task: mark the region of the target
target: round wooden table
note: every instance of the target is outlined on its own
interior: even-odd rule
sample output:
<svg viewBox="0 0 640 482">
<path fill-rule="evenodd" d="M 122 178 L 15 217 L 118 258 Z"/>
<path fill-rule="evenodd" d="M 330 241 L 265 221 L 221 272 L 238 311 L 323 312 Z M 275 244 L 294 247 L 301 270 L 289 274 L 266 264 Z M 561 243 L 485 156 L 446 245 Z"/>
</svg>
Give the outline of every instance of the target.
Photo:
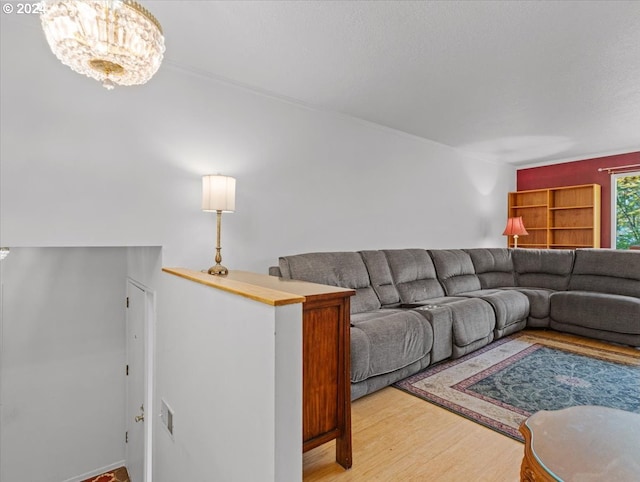
<svg viewBox="0 0 640 482">
<path fill-rule="evenodd" d="M 577 406 L 555 411 L 541 411 L 532 415 L 521 424 L 520 429 L 525 439 L 525 453 L 521 468 L 521 481 L 532 482 L 547 481 L 580 482 L 610 481 L 623 482 L 640 480 L 640 414 L 597 406 Z"/>
</svg>

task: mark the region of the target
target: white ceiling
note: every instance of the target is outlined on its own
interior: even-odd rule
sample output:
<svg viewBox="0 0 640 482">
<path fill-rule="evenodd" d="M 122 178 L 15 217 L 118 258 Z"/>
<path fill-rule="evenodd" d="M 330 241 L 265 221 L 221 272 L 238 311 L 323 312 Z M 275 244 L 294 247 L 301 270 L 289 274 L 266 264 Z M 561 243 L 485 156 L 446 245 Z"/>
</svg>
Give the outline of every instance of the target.
<svg viewBox="0 0 640 482">
<path fill-rule="evenodd" d="M 640 1 L 331 1 L 143 1 L 163 26 L 167 47 L 165 63 L 301 104 L 358 118 L 470 152 L 480 158 L 523 165 L 640 150 Z"/>
</svg>

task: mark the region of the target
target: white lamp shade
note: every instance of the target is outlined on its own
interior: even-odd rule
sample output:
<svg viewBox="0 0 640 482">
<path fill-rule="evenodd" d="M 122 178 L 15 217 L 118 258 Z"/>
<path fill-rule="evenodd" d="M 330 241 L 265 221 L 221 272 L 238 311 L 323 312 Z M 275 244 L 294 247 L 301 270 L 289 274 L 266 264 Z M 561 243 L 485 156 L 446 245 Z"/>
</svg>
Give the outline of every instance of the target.
<svg viewBox="0 0 640 482">
<path fill-rule="evenodd" d="M 203 183 L 202 202 L 202 210 L 207 212 L 212 211 L 235 212 L 235 195 L 236 179 L 232 177 L 220 175 L 205 175 L 202 179 Z"/>
</svg>

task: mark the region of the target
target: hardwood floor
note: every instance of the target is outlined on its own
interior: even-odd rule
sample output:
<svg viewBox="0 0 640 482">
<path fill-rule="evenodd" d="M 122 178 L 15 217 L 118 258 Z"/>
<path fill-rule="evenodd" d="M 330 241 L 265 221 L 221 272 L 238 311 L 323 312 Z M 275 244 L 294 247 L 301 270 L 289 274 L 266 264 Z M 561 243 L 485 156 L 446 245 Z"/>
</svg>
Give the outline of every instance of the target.
<svg viewBox="0 0 640 482">
<path fill-rule="evenodd" d="M 303 454 L 303 482 L 324 481 L 377 481 L 384 482 L 407 481 L 434 481 L 515 482 L 519 480 L 519 470 L 524 451 L 523 444 L 390 386 L 353 402 L 352 407 L 353 451 L 353 467 L 347 471 L 335 463 L 335 445 L 331 442 Z M 573 339 L 589 345 L 640 356 L 640 351 L 553 332 L 543 332 L 544 336 L 560 339 Z"/>
<path fill-rule="evenodd" d="M 303 454 L 303 478 L 305 482 L 324 481 L 518 481 L 520 466 L 523 454 L 523 444 L 392 387 L 388 387 L 352 403 L 353 465 L 347 472 L 335 462 L 335 449 L 333 443 L 326 444 Z"/>
</svg>

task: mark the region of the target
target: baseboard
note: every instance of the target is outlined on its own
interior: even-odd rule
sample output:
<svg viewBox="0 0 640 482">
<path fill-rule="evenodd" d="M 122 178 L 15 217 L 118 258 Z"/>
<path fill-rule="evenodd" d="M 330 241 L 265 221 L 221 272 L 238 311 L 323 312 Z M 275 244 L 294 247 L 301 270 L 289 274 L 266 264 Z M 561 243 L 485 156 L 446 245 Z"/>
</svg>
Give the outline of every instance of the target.
<svg viewBox="0 0 640 482">
<path fill-rule="evenodd" d="M 125 460 L 121 460 L 112 464 L 93 470 L 81 475 L 70 478 L 62 482 L 81 482 L 85 480 L 119 468 L 125 466 Z"/>
</svg>

